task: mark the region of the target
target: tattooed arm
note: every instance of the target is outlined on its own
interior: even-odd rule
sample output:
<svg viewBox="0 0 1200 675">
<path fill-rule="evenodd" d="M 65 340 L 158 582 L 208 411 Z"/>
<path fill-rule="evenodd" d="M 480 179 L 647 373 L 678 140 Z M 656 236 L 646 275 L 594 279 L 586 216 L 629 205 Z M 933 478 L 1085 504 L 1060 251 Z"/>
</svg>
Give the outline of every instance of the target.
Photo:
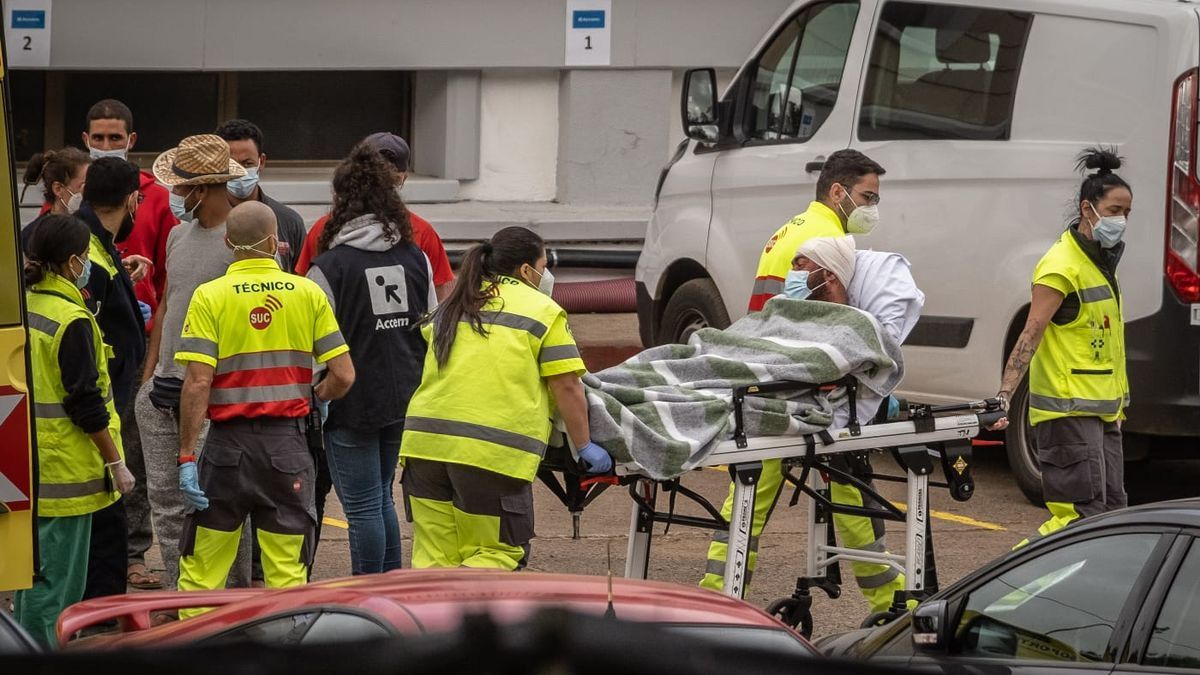
<svg viewBox="0 0 1200 675">
<path fill-rule="evenodd" d="M 1013 393 L 1028 370 L 1034 354 L 1037 350 L 1048 324 L 1061 305 L 1065 296 L 1056 289 L 1042 285 L 1033 285 L 1030 313 L 1025 326 L 1016 343 L 1004 369 L 999 397 L 1007 404 Z M 993 431 L 1008 427 L 1008 420 L 1004 419 L 992 427 Z"/>
</svg>

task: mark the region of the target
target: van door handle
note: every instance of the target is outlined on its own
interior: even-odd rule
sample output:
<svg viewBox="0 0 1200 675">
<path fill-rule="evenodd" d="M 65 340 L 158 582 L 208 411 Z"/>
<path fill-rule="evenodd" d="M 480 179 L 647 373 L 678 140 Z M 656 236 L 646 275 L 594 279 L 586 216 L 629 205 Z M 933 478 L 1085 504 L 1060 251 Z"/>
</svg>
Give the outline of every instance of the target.
<svg viewBox="0 0 1200 675">
<path fill-rule="evenodd" d="M 819 173 L 823 168 L 825 163 L 822 159 L 818 161 L 813 161 L 806 163 L 805 168 L 806 173 Z"/>
</svg>

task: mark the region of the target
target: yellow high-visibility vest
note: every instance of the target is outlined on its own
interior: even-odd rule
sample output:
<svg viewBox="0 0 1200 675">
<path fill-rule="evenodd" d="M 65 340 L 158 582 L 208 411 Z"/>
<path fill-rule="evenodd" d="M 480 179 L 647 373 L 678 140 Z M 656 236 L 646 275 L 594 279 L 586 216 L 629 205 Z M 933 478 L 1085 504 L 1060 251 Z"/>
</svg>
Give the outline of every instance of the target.
<svg viewBox="0 0 1200 675">
<path fill-rule="evenodd" d="M 783 293 L 785 279 L 792 266 L 792 262 L 799 247 L 809 240 L 814 238 L 841 237 L 846 234 L 836 213 L 822 203 L 813 201 L 805 212 L 796 216 L 778 230 L 766 244 L 760 259 L 749 305 L 749 311 L 760 311 L 770 298 Z"/>
<path fill-rule="evenodd" d="M 406 457 L 468 465 L 532 482 L 545 451 L 551 432 L 552 400 L 544 378 L 569 373 L 582 374 L 587 371 L 568 327 L 565 311 L 550 298 L 516 278 L 502 277 L 493 285 L 497 293 L 482 307 L 486 337 L 478 334 L 467 322 L 460 322 L 447 364 L 438 366 L 430 324 L 422 329 L 429 345 L 422 380 L 410 403 L 400 455 Z"/>
<path fill-rule="evenodd" d="M 314 281 L 284 272 L 273 259 L 255 258 L 236 261 L 229 266 L 225 275 L 199 286 L 190 301 L 181 335 L 180 350 L 173 356 L 178 363 L 203 363 L 215 369 L 208 400 L 208 418 L 214 421 L 263 417 L 301 418 L 310 413 L 313 361 L 321 364 L 349 351 L 326 295 Z"/>
<path fill-rule="evenodd" d="M 63 405 L 67 393 L 61 379 L 58 359 L 62 336 L 67 326 L 78 319 L 91 322 L 99 388 L 109 415 L 108 429 L 114 443 L 123 458 L 119 419 L 113 402 L 107 362 L 113 351 L 103 342 L 101 331 L 94 318 L 86 308 L 80 291 L 69 281 L 55 273 L 48 273 L 43 280 L 33 285 L 27 293 L 28 320 L 36 434 L 38 448 L 39 516 L 76 516 L 94 512 L 113 504 L 120 497 L 111 480 L 107 480 L 105 462 L 98 449 L 88 435 L 71 421 Z"/>
<path fill-rule="evenodd" d="M 1081 248 L 1069 229 L 1043 257 L 1034 271 L 1034 283 L 1054 288 L 1067 296 L 1074 294 L 1079 298 L 1080 310 L 1074 320 L 1065 325 L 1049 324 L 1030 365 L 1030 420 L 1032 424 L 1065 417 L 1099 417 L 1108 423 L 1120 419 L 1129 400 L 1120 287 L 1111 283 Z"/>
</svg>

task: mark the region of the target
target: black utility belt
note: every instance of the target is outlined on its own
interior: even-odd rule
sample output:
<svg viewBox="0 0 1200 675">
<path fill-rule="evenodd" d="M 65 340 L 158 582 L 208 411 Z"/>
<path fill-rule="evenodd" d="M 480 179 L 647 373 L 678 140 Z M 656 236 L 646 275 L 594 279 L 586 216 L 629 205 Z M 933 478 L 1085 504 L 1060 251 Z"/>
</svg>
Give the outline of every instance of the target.
<svg viewBox="0 0 1200 675">
<path fill-rule="evenodd" d="M 306 432 L 308 428 L 306 418 L 264 417 L 254 418 L 237 418 L 226 420 L 212 421 L 213 427 L 231 431 L 260 431 L 296 430 L 299 434 Z"/>
</svg>

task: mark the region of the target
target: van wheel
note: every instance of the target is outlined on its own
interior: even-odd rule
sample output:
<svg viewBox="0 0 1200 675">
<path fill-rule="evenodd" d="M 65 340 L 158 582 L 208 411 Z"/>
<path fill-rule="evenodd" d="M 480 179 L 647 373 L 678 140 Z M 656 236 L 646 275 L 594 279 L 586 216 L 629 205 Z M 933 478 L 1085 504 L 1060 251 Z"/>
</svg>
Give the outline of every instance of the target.
<svg viewBox="0 0 1200 675">
<path fill-rule="evenodd" d="M 1019 487 L 1028 500 L 1035 505 L 1040 506 L 1044 504 L 1042 490 L 1041 473 L 1033 438 L 1033 427 L 1029 424 L 1028 409 L 1028 377 L 1025 377 L 1016 389 L 1010 402 L 1009 425 L 1005 432 L 1005 445 L 1010 470 Z"/>
<path fill-rule="evenodd" d="M 658 337 L 658 344 L 680 343 L 685 345 L 692 335 L 702 328 L 711 327 L 721 329 L 727 328 L 731 322 L 716 285 L 709 279 L 694 279 L 681 285 L 670 298 L 664 311 Z"/>
</svg>

